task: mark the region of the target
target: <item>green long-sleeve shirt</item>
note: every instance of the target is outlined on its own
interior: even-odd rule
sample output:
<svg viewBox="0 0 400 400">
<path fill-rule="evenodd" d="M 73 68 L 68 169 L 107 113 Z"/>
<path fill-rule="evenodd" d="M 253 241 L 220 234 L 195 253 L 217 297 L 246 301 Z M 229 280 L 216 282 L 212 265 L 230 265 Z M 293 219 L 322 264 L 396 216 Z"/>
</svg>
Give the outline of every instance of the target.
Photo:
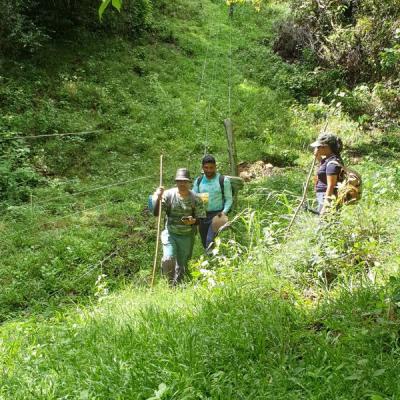
<svg viewBox="0 0 400 400">
<path fill-rule="evenodd" d="M 180 197 L 177 188 L 172 188 L 164 192 L 162 199 L 162 210 L 166 212 L 167 218 L 166 226 L 169 232 L 179 235 L 185 235 L 193 232 L 193 226 L 184 224 L 181 219 L 184 217 L 191 216 L 197 219 L 206 218 L 206 213 L 203 202 L 194 192 L 185 198 Z M 149 208 L 153 210 L 156 203 L 154 196 L 150 196 L 149 201 Z"/>
</svg>

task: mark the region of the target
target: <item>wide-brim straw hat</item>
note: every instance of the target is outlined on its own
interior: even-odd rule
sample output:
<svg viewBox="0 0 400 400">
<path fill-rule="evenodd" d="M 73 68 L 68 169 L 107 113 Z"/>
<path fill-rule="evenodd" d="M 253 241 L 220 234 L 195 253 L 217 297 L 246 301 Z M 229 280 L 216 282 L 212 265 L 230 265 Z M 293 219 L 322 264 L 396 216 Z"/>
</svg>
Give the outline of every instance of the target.
<svg viewBox="0 0 400 400">
<path fill-rule="evenodd" d="M 213 217 L 211 225 L 211 227 L 214 233 L 217 233 L 220 229 L 222 227 L 228 223 L 228 218 L 225 214 L 221 214 Z"/>
<path fill-rule="evenodd" d="M 191 181 L 189 170 L 185 168 L 179 168 L 176 172 L 175 181 Z"/>
</svg>

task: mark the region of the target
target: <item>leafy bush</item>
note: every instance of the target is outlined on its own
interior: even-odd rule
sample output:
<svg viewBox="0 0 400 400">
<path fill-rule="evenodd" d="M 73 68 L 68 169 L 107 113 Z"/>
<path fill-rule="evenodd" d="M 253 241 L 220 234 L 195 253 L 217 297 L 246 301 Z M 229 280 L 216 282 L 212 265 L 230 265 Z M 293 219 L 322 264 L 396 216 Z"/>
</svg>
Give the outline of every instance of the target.
<svg viewBox="0 0 400 400">
<path fill-rule="evenodd" d="M 37 172 L 35 171 L 30 163 L 30 149 L 20 143 L 18 145 L 5 143 L 0 143 L 0 201 L 9 201 L 14 202 L 27 201 L 31 193 L 31 188 L 35 186 L 40 182 L 41 178 Z"/>
<path fill-rule="evenodd" d="M 329 96 L 333 101 L 341 103 L 343 111 L 347 112 L 350 116 L 357 120 L 362 127 L 369 127 L 373 125 L 384 128 L 395 125 L 398 121 L 398 110 L 400 106 L 399 84 L 391 81 L 382 81 L 372 85 L 362 84 L 358 85 L 351 90 L 344 87 L 335 90 Z"/>
<path fill-rule="evenodd" d="M 329 99 L 337 87 L 356 91 L 345 98 L 345 110 L 357 118 L 361 118 L 361 124 L 367 125 L 376 120 L 394 120 L 393 111 L 399 107 L 399 98 L 395 93 L 398 88 L 398 79 L 400 60 L 400 29 L 398 23 L 400 16 L 400 4 L 398 0 L 388 0 L 383 3 L 377 0 L 323 0 L 319 1 L 307 0 L 292 0 L 291 5 L 292 12 L 288 19 L 277 27 L 279 33 L 274 45 L 274 50 L 289 62 L 301 62 L 301 67 L 297 66 L 297 78 L 293 77 L 291 82 L 286 82 L 286 86 L 300 99 L 302 95 L 321 96 Z"/>
<path fill-rule="evenodd" d="M 71 1 L 59 0 L 55 1 L 43 0 L 34 0 L 10 2 L 0 0 L 0 19 L 2 23 L 0 29 L 0 54 L 15 55 L 34 52 L 44 45 L 49 38 L 64 37 L 79 29 L 90 31 L 101 31 L 121 34 L 133 38 L 152 26 L 153 20 L 153 0 L 125 0 L 120 14 L 114 10 L 107 12 L 100 23 L 98 16 L 98 3 L 89 0 Z"/>
<path fill-rule="evenodd" d="M 33 52 L 42 46 L 49 37 L 43 28 L 34 21 L 29 15 L 30 12 L 33 7 L 37 6 L 37 2 L 33 0 L 29 1 L 18 0 L 11 2 L 0 0 L 0 19 L 2 22 L 0 25 L 0 54 L 10 53 L 14 53 L 17 48 L 26 52 Z"/>
<path fill-rule="evenodd" d="M 280 35 L 275 45 L 276 50 L 283 56 L 287 55 L 289 59 L 302 59 L 304 51 L 311 52 L 320 65 L 331 68 L 339 66 L 345 70 L 347 82 L 353 84 L 366 79 L 380 79 L 383 65 L 387 70 L 394 67 L 397 57 L 398 26 L 396 22 L 400 14 L 399 4 L 397 0 L 391 0 L 384 3 L 376 0 L 367 0 L 357 1 L 353 0 L 339 1 L 335 0 L 311 1 L 292 0 L 292 19 L 280 27 Z"/>
</svg>

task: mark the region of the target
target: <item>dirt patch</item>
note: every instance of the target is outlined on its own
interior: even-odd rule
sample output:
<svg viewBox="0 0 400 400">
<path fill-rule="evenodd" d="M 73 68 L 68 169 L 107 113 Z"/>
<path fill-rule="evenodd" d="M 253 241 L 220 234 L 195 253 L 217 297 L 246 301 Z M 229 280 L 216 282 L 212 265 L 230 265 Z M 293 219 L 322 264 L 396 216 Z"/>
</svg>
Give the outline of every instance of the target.
<svg viewBox="0 0 400 400">
<path fill-rule="evenodd" d="M 242 162 L 238 164 L 239 176 L 246 182 L 256 179 L 267 177 L 278 174 L 282 169 L 274 166 L 270 163 L 265 162 L 260 160 L 253 163 L 247 162 Z"/>
</svg>

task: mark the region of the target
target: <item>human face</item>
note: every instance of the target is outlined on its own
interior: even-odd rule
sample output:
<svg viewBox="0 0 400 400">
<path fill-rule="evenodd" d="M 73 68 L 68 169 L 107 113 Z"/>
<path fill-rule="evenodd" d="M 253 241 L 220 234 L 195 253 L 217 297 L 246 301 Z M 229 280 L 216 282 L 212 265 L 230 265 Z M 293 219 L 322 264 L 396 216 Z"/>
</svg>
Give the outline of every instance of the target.
<svg viewBox="0 0 400 400">
<path fill-rule="evenodd" d="M 323 146 L 319 146 L 315 147 L 314 152 L 315 157 L 317 158 L 326 157 L 332 154 L 332 152 L 329 146 L 327 145 L 321 145 Z"/>
<path fill-rule="evenodd" d="M 178 188 L 179 192 L 184 192 L 188 191 L 190 186 L 190 182 L 185 180 L 176 180 L 176 184 Z"/>
<path fill-rule="evenodd" d="M 216 164 L 212 163 L 205 163 L 207 164 L 203 164 L 202 168 L 203 168 L 204 173 L 207 178 L 210 179 L 214 177 L 216 173 Z"/>
</svg>

